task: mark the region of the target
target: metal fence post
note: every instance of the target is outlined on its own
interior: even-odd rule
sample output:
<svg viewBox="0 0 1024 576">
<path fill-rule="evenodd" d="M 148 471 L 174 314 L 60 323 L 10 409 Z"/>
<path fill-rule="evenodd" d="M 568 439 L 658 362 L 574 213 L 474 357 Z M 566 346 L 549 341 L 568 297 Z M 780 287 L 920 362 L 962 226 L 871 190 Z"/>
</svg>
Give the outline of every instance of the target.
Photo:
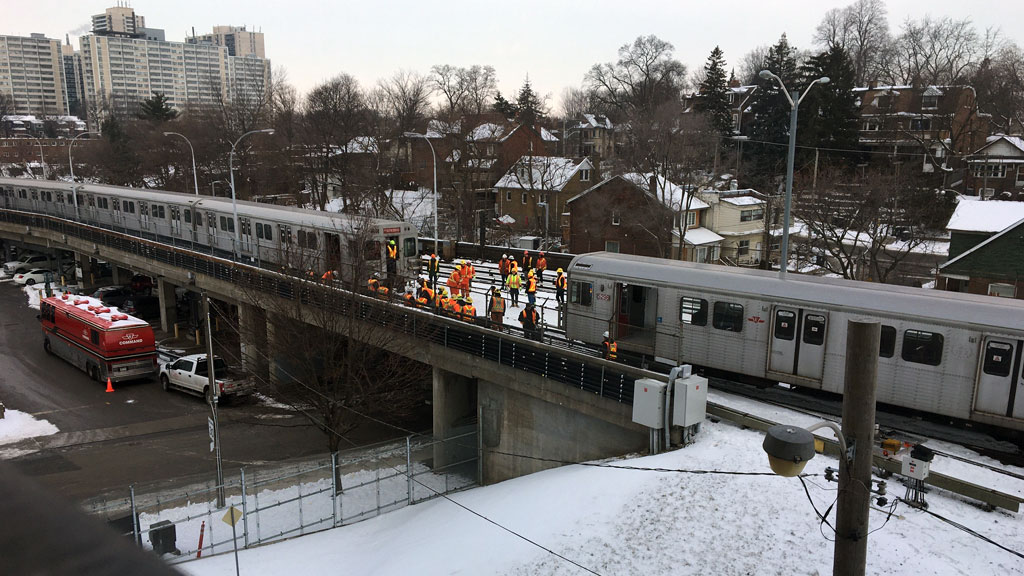
<svg viewBox="0 0 1024 576">
<path fill-rule="evenodd" d="M 241 486 L 243 531 L 244 547 L 249 548 L 248 520 L 247 507 L 246 484 L 244 468 L 240 468 L 240 478 Z"/>
<path fill-rule="evenodd" d="M 381 512 L 380 485 L 380 470 L 379 466 L 376 470 L 376 480 L 375 484 L 376 494 L 376 516 L 380 516 Z"/>
<path fill-rule="evenodd" d="M 134 484 L 129 485 L 131 509 L 133 539 L 141 548 L 141 537 L 138 520 L 138 516 L 135 497 Z"/>
<path fill-rule="evenodd" d="M 337 512 L 338 508 L 337 503 L 338 484 L 337 483 L 337 452 L 333 452 L 331 456 L 332 491 L 332 527 L 337 527 Z"/>
<path fill-rule="evenodd" d="M 411 458 L 411 443 L 410 436 L 406 436 L 407 465 L 407 481 L 408 501 L 408 505 L 412 505 L 414 502 L 414 489 L 412 473 Z"/>
</svg>

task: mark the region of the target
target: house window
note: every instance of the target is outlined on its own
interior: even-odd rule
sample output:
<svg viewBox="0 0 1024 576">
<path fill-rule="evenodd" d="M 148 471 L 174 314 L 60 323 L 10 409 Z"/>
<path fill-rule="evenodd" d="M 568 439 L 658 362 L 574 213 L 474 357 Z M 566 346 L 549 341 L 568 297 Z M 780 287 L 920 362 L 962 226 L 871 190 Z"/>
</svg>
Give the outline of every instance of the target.
<svg viewBox="0 0 1024 576">
<path fill-rule="evenodd" d="M 528 202 L 528 195 L 525 191 L 521 196 L 521 203 L 523 204 L 527 204 Z"/>
<path fill-rule="evenodd" d="M 618 253 L 619 251 L 619 241 L 605 241 L 605 251 L 609 252 Z"/>
<path fill-rule="evenodd" d="M 865 120 L 862 126 L 862 131 L 880 131 L 880 123 L 874 120 Z"/>
<path fill-rule="evenodd" d="M 692 227 L 696 226 L 696 212 L 691 211 L 687 213 L 686 224 L 687 227 Z"/>
<path fill-rule="evenodd" d="M 582 169 L 580 172 L 580 181 L 583 182 L 589 182 L 591 177 L 591 170 L 587 169 Z"/>
<path fill-rule="evenodd" d="M 931 120 L 926 118 L 915 118 L 910 120 L 910 130 L 915 131 L 927 131 L 931 129 Z"/>
<path fill-rule="evenodd" d="M 589 307 L 592 305 L 593 295 L 593 284 L 589 282 L 572 281 L 570 288 L 570 302 L 582 306 Z"/>
<path fill-rule="evenodd" d="M 938 95 L 924 95 L 922 98 L 922 109 L 938 109 Z"/>
<path fill-rule="evenodd" d="M 991 283 L 988 287 L 988 295 L 993 296 L 1010 298 L 1014 298 L 1015 292 L 1015 287 L 1013 284 L 999 283 Z"/>
<path fill-rule="evenodd" d="M 511 190 L 507 190 L 506 193 L 506 201 L 511 202 L 512 200 L 512 192 Z"/>
<path fill-rule="evenodd" d="M 538 200 L 542 203 L 547 203 L 548 201 L 548 194 L 546 193 L 541 193 L 539 196 L 540 200 Z"/>
<path fill-rule="evenodd" d="M 738 242 L 737 255 L 740 256 L 745 256 L 749 254 L 750 240 L 742 240 Z"/>
<path fill-rule="evenodd" d="M 495 148 L 493 144 L 488 144 L 486 147 L 486 155 L 489 156 L 494 156 L 495 154 Z"/>
<path fill-rule="evenodd" d="M 904 337 L 901 358 L 908 362 L 937 366 L 941 364 L 944 337 L 940 334 L 911 329 L 904 332 Z"/>
<path fill-rule="evenodd" d="M 1004 178 L 1006 174 L 1006 164 L 979 164 L 974 165 L 973 169 L 975 178 Z"/>
<path fill-rule="evenodd" d="M 712 324 L 714 328 L 734 332 L 741 332 L 743 325 L 743 306 L 737 303 L 725 302 L 715 302 Z"/>
<path fill-rule="evenodd" d="M 613 211 L 611 219 L 611 225 L 616 226 L 620 225 L 620 218 L 618 213 L 614 212 Z"/>
<path fill-rule="evenodd" d="M 680 320 L 685 324 L 690 324 L 698 326 L 705 326 L 707 321 L 708 301 L 703 299 L 688 297 L 682 297 L 680 304 Z"/>
<path fill-rule="evenodd" d="M 745 222 L 757 220 L 762 220 L 764 215 L 763 208 L 755 208 L 757 209 L 743 210 L 741 212 L 741 222 Z"/>
<path fill-rule="evenodd" d="M 1016 184 L 1019 185 L 1024 185 L 1024 167 L 1018 167 L 1017 169 Z"/>
</svg>

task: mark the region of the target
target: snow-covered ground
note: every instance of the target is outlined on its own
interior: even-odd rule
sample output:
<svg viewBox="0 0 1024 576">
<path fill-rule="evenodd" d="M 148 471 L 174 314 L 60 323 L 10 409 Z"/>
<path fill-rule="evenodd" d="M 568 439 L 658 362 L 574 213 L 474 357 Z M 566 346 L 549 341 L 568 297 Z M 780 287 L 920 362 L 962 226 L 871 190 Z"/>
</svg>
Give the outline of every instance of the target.
<svg viewBox="0 0 1024 576">
<path fill-rule="evenodd" d="M 16 410 L 6 409 L 3 418 L 0 418 L 0 460 L 11 459 L 31 452 L 5 446 L 29 438 L 51 435 L 59 432 L 58 427 L 43 419 L 38 419 L 27 413 Z"/>
<path fill-rule="evenodd" d="M 799 480 L 769 475 L 730 475 L 717 472 L 769 472 L 760 433 L 706 420 L 693 445 L 665 454 L 606 462 L 634 469 L 571 465 L 437 499 L 356 524 L 239 553 L 240 571 L 251 576 L 278 574 L 355 574 L 452 574 L 565 575 L 586 574 L 831 574 L 834 532 L 818 520 Z M 890 518 L 887 507 L 872 506 L 867 565 L 868 574 L 997 575 L 1024 574 L 1023 558 L 976 538 L 924 512 L 899 504 Z M 1024 549 L 1024 513 L 990 512 L 962 498 L 934 489 L 926 495 L 930 510 L 1015 550 Z M 837 460 L 819 454 L 807 465 L 807 488 L 819 512 L 827 509 L 836 497 L 836 485 L 821 477 L 826 466 L 837 467 Z M 980 473 L 977 469 L 939 459 L 932 468 L 982 483 L 1001 482 L 996 488 L 1024 495 L 1024 482 Z M 177 566 L 192 576 L 229 574 L 235 560 L 228 554 Z M 737 403 L 760 414 L 766 407 L 715 392 L 714 400 Z M 777 418 L 802 424 L 805 417 L 781 408 L 767 407 Z M 889 479 L 889 499 L 903 495 L 904 489 L 895 477 Z M 973 457 L 966 449 L 941 445 Z M 827 518 L 835 525 L 834 507 Z"/>
</svg>

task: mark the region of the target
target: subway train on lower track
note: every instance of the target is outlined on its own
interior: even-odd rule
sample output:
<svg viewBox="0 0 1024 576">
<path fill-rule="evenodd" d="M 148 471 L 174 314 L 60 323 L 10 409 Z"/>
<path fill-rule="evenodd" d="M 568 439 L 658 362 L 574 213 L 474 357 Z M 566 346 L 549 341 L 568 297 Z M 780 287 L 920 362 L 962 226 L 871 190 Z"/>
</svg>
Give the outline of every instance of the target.
<svg viewBox="0 0 1024 576">
<path fill-rule="evenodd" d="M 4 208 L 49 215 L 230 258 L 237 252 L 240 259 L 266 267 L 280 267 L 303 271 L 314 270 L 318 277 L 328 270 L 337 270 L 346 281 L 357 271 L 360 276 L 386 268 L 387 242 L 394 240 L 399 251 L 397 272 L 404 276 L 417 261 L 417 229 L 404 221 L 369 218 L 244 201 L 237 201 L 239 234 L 235 233 L 232 199 L 153 190 L 92 184 L 0 177 L 0 194 Z"/>
<path fill-rule="evenodd" d="M 620 350 L 841 394 L 844 386 L 847 321 L 855 319 L 878 321 L 881 325 L 877 386 L 877 402 L 1020 431 L 1024 428 L 1024 302 L 1017 300 L 792 274 L 781 280 L 774 272 L 607 253 L 577 255 L 568 267 L 569 296 L 565 333 L 571 339 L 597 344 L 606 330 L 617 340 Z"/>
</svg>

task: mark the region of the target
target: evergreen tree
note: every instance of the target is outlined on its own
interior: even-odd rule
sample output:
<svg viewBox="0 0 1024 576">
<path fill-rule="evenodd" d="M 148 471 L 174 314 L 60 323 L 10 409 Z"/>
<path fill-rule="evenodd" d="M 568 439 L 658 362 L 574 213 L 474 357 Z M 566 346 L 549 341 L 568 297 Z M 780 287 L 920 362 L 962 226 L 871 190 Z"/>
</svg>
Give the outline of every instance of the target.
<svg viewBox="0 0 1024 576">
<path fill-rule="evenodd" d="M 707 114 L 712 125 L 722 136 L 730 136 L 734 133 L 731 105 L 728 100 L 729 88 L 724 69 L 725 63 L 722 51 L 717 45 L 709 56 L 704 68 L 705 77 L 699 88 L 701 98 L 696 101 L 696 109 Z"/>
<path fill-rule="evenodd" d="M 752 110 L 754 117 L 751 130 L 752 139 L 759 142 L 751 147 L 750 155 L 754 164 L 756 185 L 766 190 L 772 190 L 777 177 L 785 174 L 791 105 L 776 81 L 772 78 L 764 79 L 758 78 L 758 87 L 753 97 Z M 762 69 L 767 69 L 780 77 L 790 91 L 797 90 L 799 86 L 795 55 L 796 49 L 790 46 L 784 33 L 779 41 L 768 50 L 763 62 Z"/>
<path fill-rule="evenodd" d="M 511 118 L 515 116 L 517 112 L 517 107 L 512 103 L 505 99 L 499 91 L 497 91 L 494 98 L 494 103 L 492 106 L 495 112 L 502 114 L 506 118 Z"/>
<path fill-rule="evenodd" d="M 109 151 L 103 155 L 103 160 L 98 167 L 102 173 L 102 177 L 111 184 L 125 186 L 136 186 L 144 184 L 141 174 L 140 162 L 133 141 L 115 116 L 111 115 L 101 123 L 101 131 Z"/>
<path fill-rule="evenodd" d="M 152 97 L 146 99 L 141 102 L 141 110 L 140 119 L 147 120 L 157 123 L 163 123 L 175 119 L 179 112 L 169 105 L 166 95 L 158 92 L 154 92 Z"/>
<path fill-rule="evenodd" d="M 539 97 L 532 88 L 528 76 L 518 94 L 516 102 L 517 118 L 521 123 L 531 126 L 544 117 L 543 105 Z"/>
<path fill-rule="evenodd" d="M 813 87 L 800 105 L 797 138 L 801 146 L 851 150 L 858 148 L 857 107 L 854 92 L 856 73 L 852 60 L 844 48 L 835 43 L 828 50 L 810 58 L 800 69 L 802 89 L 818 78 L 829 77 L 829 84 L 818 84 Z M 833 157 L 851 158 L 849 153 L 831 153 Z M 814 154 L 813 150 L 803 149 L 802 154 Z"/>
</svg>

